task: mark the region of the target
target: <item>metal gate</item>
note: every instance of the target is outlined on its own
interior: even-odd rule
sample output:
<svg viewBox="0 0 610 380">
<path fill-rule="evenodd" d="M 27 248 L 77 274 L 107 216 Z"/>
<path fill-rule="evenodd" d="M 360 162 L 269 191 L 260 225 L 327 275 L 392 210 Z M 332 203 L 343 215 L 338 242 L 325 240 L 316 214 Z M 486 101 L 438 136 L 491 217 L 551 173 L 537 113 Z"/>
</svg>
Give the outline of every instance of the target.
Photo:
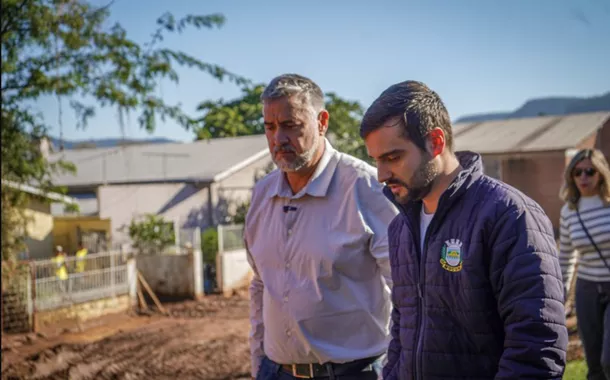
<svg viewBox="0 0 610 380">
<path fill-rule="evenodd" d="M 2 307 L 2 332 L 18 333 L 31 331 L 33 316 L 32 291 L 32 280 L 30 266 L 26 263 L 18 263 L 2 262 L 2 297 L 1 301 Z"/>
<path fill-rule="evenodd" d="M 52 259 L 33 262 L 35 279 L 35 307 L 37 311 L 48 310 L 94 300 L 120 295 L 127 294 L 129 290 L 127 270 L 127 255 L 117 251 L 113 251 L 95 254 L 89 254 L 83 259 L 72 257 L 66 257 L 64 263 L 68 276 L 59 276 L 57 273 L 58 263 Z"/>
</svg>

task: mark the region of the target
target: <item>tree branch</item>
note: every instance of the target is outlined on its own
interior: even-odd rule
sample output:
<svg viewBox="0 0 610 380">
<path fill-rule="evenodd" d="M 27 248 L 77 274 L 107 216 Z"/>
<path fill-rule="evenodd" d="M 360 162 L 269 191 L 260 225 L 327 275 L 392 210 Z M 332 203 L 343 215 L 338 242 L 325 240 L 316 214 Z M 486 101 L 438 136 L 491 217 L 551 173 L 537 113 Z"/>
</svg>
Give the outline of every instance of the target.
<svg viewBox="0 0 610 380">
<path fill-rule="evenodd" d="M 5 21 L 4 25 L 1 27 L 0 34 L 3 37 L 9 30 L 9 28 L 15 19 L 15 18 L 11 19 L 7 17 L 7 12 L 4 8 L 2 11 L 2 15 L 3 21 Z M 17 7 L 17 14 L 20 12 L 29 0 L 23 0 Z"/>
</svg>

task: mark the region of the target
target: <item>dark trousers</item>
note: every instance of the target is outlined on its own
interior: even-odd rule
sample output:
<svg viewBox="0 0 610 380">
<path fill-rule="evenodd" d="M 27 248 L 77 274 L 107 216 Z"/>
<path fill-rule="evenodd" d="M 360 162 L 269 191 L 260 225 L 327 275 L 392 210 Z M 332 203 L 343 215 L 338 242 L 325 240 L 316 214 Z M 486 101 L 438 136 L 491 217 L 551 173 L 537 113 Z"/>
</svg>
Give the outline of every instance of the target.
<svg viewBox="0 0 610 380">
<path fill-rule="evenodd" d="M 280 365 L 265 357 L 262 361 L 257 374 L 256 380 L 293 380 L 297 378 L 286 372 L 282 371 Z M 380 377 L 381 369 L 381 358 L 373 364 L 374 370 L 351 375 L 337 376 L 333 377 L 337 380 L 376 380 Z M 322 377 L 319 379 L 329 379 L 329 377 Z"/>
<path fill-rule="evenodd" d="M 575 304 L 576 308 L 578 331 L 583 344 L 588 370 L 587 380 L 610 380 L 610 307 L 608 307 L 610 300 L 610 283 L 593 282 L 577 278 L 576 285 Z"/>
</svg>

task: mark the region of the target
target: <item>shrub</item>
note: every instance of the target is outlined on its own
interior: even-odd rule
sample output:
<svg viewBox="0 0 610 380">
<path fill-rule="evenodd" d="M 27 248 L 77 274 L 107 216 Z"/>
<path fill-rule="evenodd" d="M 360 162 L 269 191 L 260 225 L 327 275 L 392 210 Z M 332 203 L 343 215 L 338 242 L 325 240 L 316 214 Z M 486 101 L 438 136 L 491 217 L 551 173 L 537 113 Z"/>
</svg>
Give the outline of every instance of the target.
<svg viewBox="0 0 610 380">
<path fill-rule="evenodd" d="M 202 232 L 201 241 L 201 246 L 203 258 L 204 263 L 215 265 L 216 261 L 216 257 L 218 252 L 218 233 L 216 227 L 210 227 Z"/>
</svg>

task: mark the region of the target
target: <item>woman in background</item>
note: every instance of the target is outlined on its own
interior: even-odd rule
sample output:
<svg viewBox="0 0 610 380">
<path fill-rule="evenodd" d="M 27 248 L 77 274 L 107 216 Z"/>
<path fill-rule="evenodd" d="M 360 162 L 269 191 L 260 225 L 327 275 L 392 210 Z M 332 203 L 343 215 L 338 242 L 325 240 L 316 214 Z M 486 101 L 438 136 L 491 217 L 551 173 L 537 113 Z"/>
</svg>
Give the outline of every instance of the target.
<svg viewBox="0 0 610 380">
<path fill-rule="evenodd" d="M 591 380 L 610 380 L 610 292 L 610 170 L 607 160 L 599 150 L 586 149 L 578 152 L 569 163 L 564 175 L 565 181 L 560 194 L 562 199 L 566 202 L 561 211 L 560 230 L 560 260 L 564 284 L 567 298 L 573 276 L 576 275 L 575 303 L 576 309 L 578 332 L 583 344 L 589 372 L 587 378 Z M 578 269 L 575 275 L 574 268 L 578 260 Z"/>
</svg>

